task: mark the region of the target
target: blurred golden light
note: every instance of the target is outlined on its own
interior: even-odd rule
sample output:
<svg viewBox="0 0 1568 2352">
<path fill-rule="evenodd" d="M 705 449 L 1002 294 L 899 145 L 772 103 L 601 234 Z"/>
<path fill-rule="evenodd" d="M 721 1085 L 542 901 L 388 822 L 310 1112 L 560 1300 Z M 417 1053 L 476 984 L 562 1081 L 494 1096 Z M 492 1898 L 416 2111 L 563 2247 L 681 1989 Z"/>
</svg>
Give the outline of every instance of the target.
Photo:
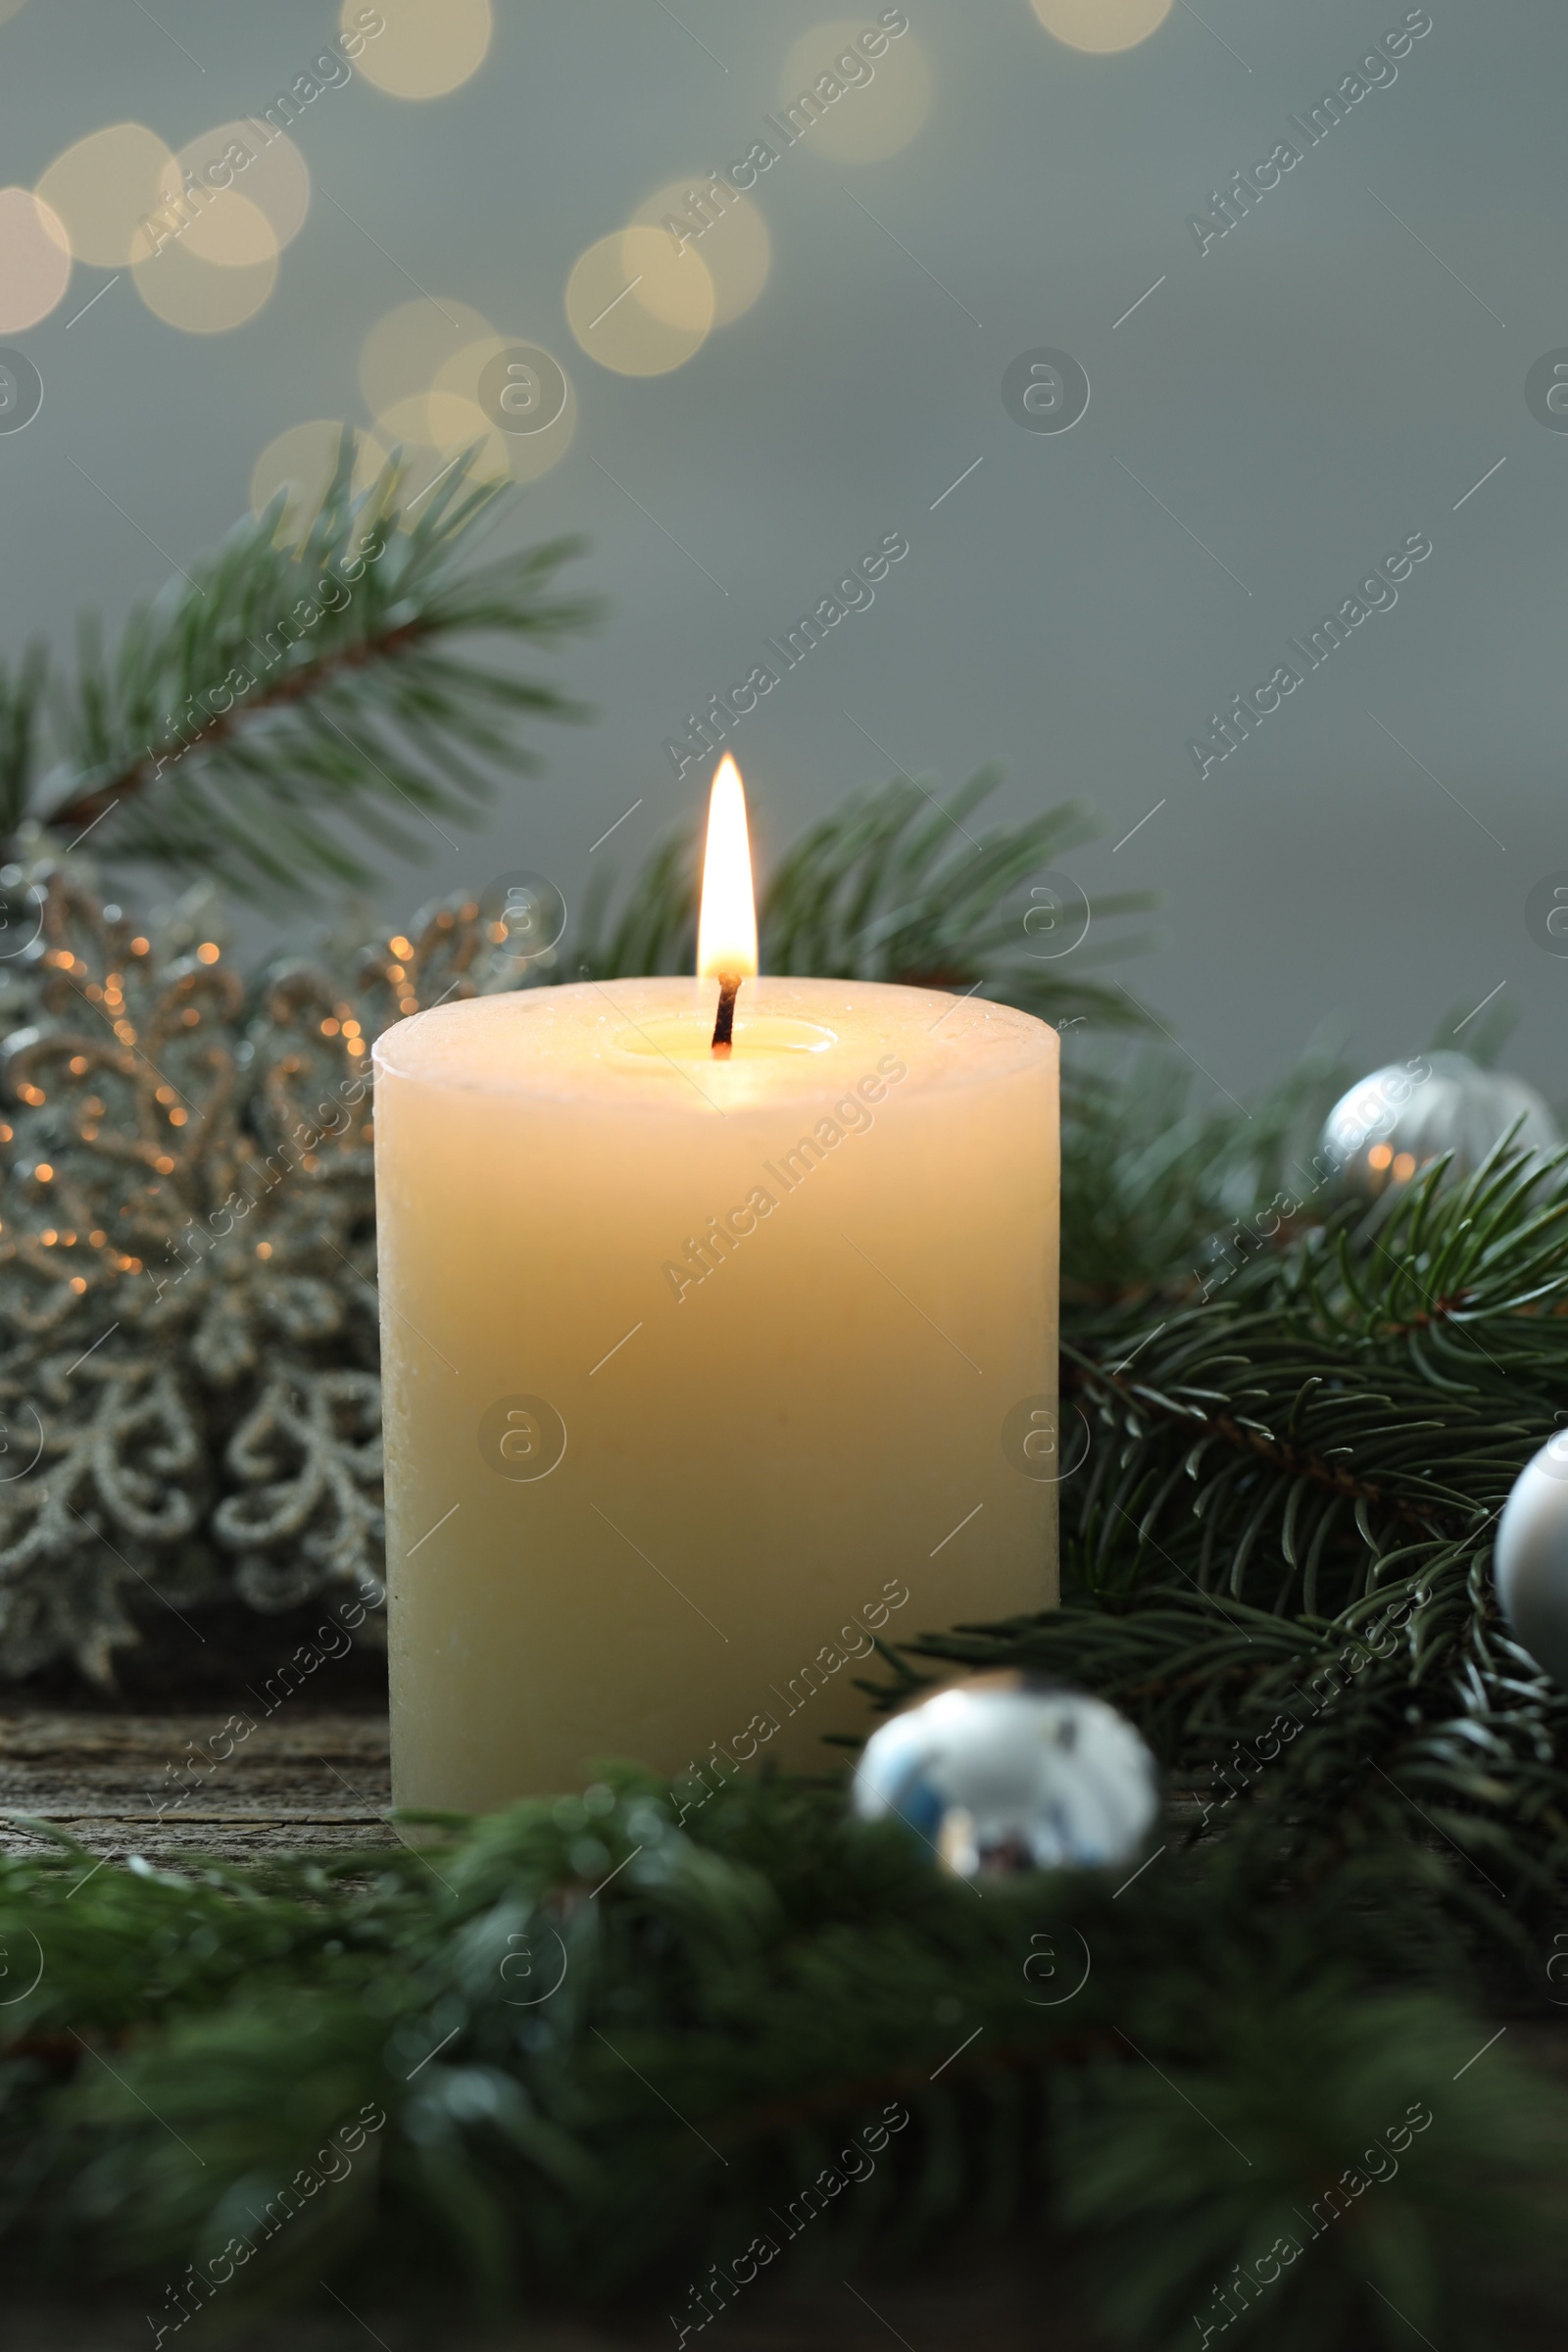
<svg viewBox="0 0 1568 2352">
<path fill-rule="evenodd" d="M 573 333 L 586 353 L 605 367 L 629 375 L 656 375 L 680 367 L 703 345 L 714 319 L 714 281 L 700 254 L 691 246 L 681 250 L 665 230 L 636 224 L 589 246 L 572 268 L 565 293 L 565 309 Z"/>
<path fill-rule="evenodd" d="M 509 338 L 492 333 L 463 344 L 443 362 L 435 373 L 431 387 L 432 392 L 452 393 L 477 402 L 479 381 L 484 368 L 492 357 L 509 348 Z"/>
<path fill-rule="evenodd" d="M 479 444 L 473 470 L 477 478 L 497 478 L 508 470 L 506 440 L 473 398 L 457 390 L 434 388 L 427 397 L 428 431 L 435 448 L 449 458 Z"/>
<path fill-rule="evenodd" d="M 1105 54 L 1122 51 L 1138 45 L 1156 30 L 1169 14 L 1175 0 L 1030 0 L 1035 14 L 1047 30 L 1068 46 L 1086 52 Z"/>
<path fill-rule="evenodd" d="M 1402 1182 L 1408 1181 L 1415 1171 L 1416 1163 L 1414 1155 L 1406 1152 L 1398 1153 L 1394 1159 L 1392 1172 L 1395 1178 Z"/>
<path fill-rule="evenodd" d="M 311 175 L 299 147 L 285 134 L 255 121 L 232 121 L 219 125 L 183 145 L 175 159 L 177 171 L 169 192 L 180 201 L 181 215 L 208 223 L 224 220 L 230 198 L 241 197 L 264 216 L 271 231 L 273 252 L 289 244 L 305 223 L 311 203 Z M 198 248 L 209 260 L 249 262 L 263 257 L 254 253 L 231 254 L 220 248 L 234 236 L 232 229 Z M 194 224 L 186 233 L 195 238 Z"/>
<path fill-rule="evenodd" d="M 497 430 L 499 419 L 480 398 L 480 381 L 491 362 L 517 348 L 517 339 L 492 335 L 466 345 L 451 357 L 437 372 L 430 396 L 431 428 L 443 431 L 462 416 L 463 411 L 447 411 L 443 404 L 449 395 L 473 408 L 486 438 L 486 463 L 501 459 L 496 470 L 506 470 L 519 483 L 537 479 L 553 467 L 571 445 L 577 423 L 577 401 L 569 377 L 562 370 L 565 391 L 564 403 L 540 429 L 523 431 Z"/>
<path fill-rule="evenodd" d="M 633 225 L 651 227 L 666 235 L 673 254 L 697 254 L 712 277 L 714 294 L 713 324 L 724 324 L 744 314 L 760 296 L 770 270 L 771 246 L 765 222 L 755 205 L 721 179 L 698 176 L 668 183 L 650 196 L 633 217 Z M 638 287 L 635 299 L 656 318 L 680 326 L 686 315 L 684 308 L 669 316 L 666 274 L 658 273 Z"/>
<path fill-rule="evenodd" d="M 131 255 L 132 264 L 159 259 L 176 243 L 171 224 L 177 224 L 177 248 L 199 261 L 226 269 L 252 269 L 276 260 L 280 245 L 270 220 L 257 205 L 235 187 L 216 193 L 176 212 L 166 212 L 162 222 L 156 223 L 150 239 L 140 233 Z"/>
<path fill-rule="evenodd" d="M 139 296 L 157 317 L 187 333 L 208 334 L 229 331 L 256 317 L 270 295 L 277 277 L 276 250 L 253 264 L 218 267 L 191 249 L 196 230 L 184 239 L 132 257 L 131 275 Z M 246 208 L 270 239 L 271 232 L 255 207 Z"/>
<path fill-rule="evenodd" d="M 376 416 L 374 430 L 389 449 L 402 454 L 397 503 L 404 513 L 416 509 L 470 442 L 486 442 L 490 429 L 478 409 L 455 396 L 442 396 L 438 405 L 434 395 L 417 393 L 394 404 Z M 498 478 L 505 470 L 504 456 L 486 449 L 480 451 L 472 474 L 478 480 Z"/>
<path fill-rule="evenodd" d="M 281 489 L 288 493 L 281 527 L 282 538 L 301 536 L 318 511 L 336 466 L 345 425 L 336 419 L 314 419 L 291 426 L 269 442 L 257 458 L 250 480 L 250 504 L 258 518 Z M 355 490 L 367 489 L 385 466 L 387 452 L 373 437 L 361 432 L 357 438 L 357 452 L 352 480 Z"/>
<path fill-rule="evenodd" d="M 60 303 L 71 277 L 72 256 L 68 234 L 57 213 L 29 190 L 15 185 L 0 190 L 0 333 L 24 331 L 45 318 Z"/>
<path fill-rule="evenodd" d="M 1393 1147 L 1385 1143 L 1381 1143 L 1372 1147 L 1368 1155 L 1369 1164 L 1372 1169 L 1380 1172 L 1390 1166 L 1394 1157 Z"/>
<path fill-rule="evenodd" d="M 390 446 L 403 446 L 409 460 L 400 497 L 405 507 L 450 466 L 451 461 L 474 444 L 481 444 L 472 472 L 477 479 L 497 478 L 508 469 L 500 435 L 472 398 L 457 390 L 434 390 L 400 400 L 378 416 L 375 429 Z"/>
<path fill-rule="evenodd" d="M 376 434 L 389 449 L 425 446 L 433 450 L 437 445 L 431 422 L 428 394 L 422 391 L 406 395 L 378 412 L 375 421 Z"/>
<path fill-rule="evenodd" d="M 377 0 L 384 26 L 355 57 L 361 74 L 385 94 L 420 101 L 444 95 L 469 79 L 486 57 L 494 30 L 490 0 Z M 351 11 L 358 20 L 358 0 L 343 0 L 339 25 L 349 31 Z"/>
<path fill-rule="evenodd" d="M 428 389 L 442 366 L 461 348 L 495 332 L 490 320 L 471 307 L 443 295 L 406 302 L 384 316 L 370 329 L 361 349 L 358 371 L 361 390 L 372 415 Z"/>
<path fill-rule="evenodd" d="M 932 74 L 927 54 L 911 31 L 891 38 L 879 55 L 865 54 L 866 27 L 862 19 L 822 22 L 798 39 L 786 56 L 781 74 L 777 118 L 806 147 L 838 162 L 865 163 L 883 160 L 907 145 L 928 120 L 932 99 Z"/>
<path fill-rule="evenodd" d="M 36 192 L 62 220 L 75 257 L 102 268 L 119 269 L 130 262 L 141 230 L 141 251 L 151 250 L 144 224 L 160 212 L 178 183 L 177 168 L 168 147 L 147 126 L 127 121 L 91 133 L 57 156 L 36 183 Z"/>
</svg>

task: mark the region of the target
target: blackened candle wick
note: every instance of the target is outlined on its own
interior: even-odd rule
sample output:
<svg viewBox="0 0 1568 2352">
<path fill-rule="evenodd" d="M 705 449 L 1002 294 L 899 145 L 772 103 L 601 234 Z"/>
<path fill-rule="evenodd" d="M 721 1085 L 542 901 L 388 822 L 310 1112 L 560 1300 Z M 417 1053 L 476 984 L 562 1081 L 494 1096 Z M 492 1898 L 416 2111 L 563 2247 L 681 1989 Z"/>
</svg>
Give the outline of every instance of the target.
<svg viewBox="0 0 1568 2352">
<path fill-rule="evenodd" d="M 737 974 L 719 973 L 720 992 L 715 1022 L 711 1042 L 711 1053 L 714 1057 L 727 1058 L 731 1054 L 734 1016 L 736 1002 L 743 975 Z"/>
</svg>

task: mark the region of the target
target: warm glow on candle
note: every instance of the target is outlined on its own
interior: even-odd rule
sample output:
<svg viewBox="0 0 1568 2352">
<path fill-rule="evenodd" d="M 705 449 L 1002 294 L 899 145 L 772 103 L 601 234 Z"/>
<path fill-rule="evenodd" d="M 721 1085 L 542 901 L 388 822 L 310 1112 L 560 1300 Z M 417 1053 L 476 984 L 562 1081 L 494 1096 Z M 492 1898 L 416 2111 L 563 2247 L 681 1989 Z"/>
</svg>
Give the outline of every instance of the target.
<svg viewBox="0 0 1568 2352">
<path fill-rule="evenodd" d="M 699 977 L 754 977 L 759 969 L 756 912 L 745 801 L 741 775 L 728 753 L 717 767 L 711 791 L 699 923 L 697 968 Z"/>
</svg>

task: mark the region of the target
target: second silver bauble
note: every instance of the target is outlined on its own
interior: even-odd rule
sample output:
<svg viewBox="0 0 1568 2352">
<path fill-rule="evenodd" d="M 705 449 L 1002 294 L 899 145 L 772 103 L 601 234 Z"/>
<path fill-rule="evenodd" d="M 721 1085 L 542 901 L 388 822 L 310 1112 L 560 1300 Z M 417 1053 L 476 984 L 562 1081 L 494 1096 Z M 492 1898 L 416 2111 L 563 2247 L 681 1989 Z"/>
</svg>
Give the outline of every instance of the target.
<svg viewBox="0 0 1568 2352">
<path fill-rule="evenodd" d="M 1547 1154 L 1561 1142 L 1550 1110 L 1535 1089 L 1511 1074 L 1484 1069 L 1457 1052 L 1434 1052 L 1407 1063 L 1391 1064 L 1369 1075 L 1339 1100 L 1325 1123 L 1319 1149 L 1343 1189 L 1367 1199 L 1409 1183 L 1436 1158 L 1449 1152 L 1454 1176 L 1471 1175 L 1517 1123 L 1513 1146 L 1521 1151 Z"/>
<path fill-rule="evenodd" d="M 881 1727 L 868 1740 L 856 1772 L 852 1802 L 861 1818 L 899 1817 L 922 1837 L 937 1858 L 962 1877 L 1025 1869 L 1120 1865 L 1138 1850 L 1159 1808 L 1154 1760 L 1136 1728 L 1107 1703 L 1092 1695 L 1004 1671 L 973 1677 L 927 1695 Z"/>
<path fill-rule="evenodd" d="M 1500 1604 L 1517 1641 L 1559 1685 L 1568 1690 L 1568 1433 L 1560 1432 L 1531 1460 L 1514 1485 L 1498 1524 L 1494 1554 L 1494 1583 Z"/>
</svg>

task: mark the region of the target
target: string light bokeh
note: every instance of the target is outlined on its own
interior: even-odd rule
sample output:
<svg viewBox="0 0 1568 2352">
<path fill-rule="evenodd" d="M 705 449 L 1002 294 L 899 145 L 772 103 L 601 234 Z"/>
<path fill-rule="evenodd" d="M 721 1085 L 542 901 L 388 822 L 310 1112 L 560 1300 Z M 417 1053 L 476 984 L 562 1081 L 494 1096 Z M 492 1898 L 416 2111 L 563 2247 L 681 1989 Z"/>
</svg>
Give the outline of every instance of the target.
<svg viewBox="0 0 1568 2352">
<path fill-rule="evenodd" d="M 72 276 L 72 252 L 68 233 L 57 212 L 33 192 L 14 185 L 0 190 L 0 333 L 23 332 L 48 316 L 64 298 Z"/>
<path fill-rule="evenodd" d="M 113 271 L 130 263 L 139 238 L 147 245 L 146 224 L 178 190 L 179 176 L 172 153 L 155 131 L 140 123 L 125 121 L 89 132 L 58 155 L 36 181 L 36 192 L 62 221 L 76 259 Z"/>
<path fill-rule="evenodd" d="M 384 19 L 384 27 L 360 54 L 357 63 L 367 78 L 386 94 L 408 100 L 428 100 L 448 95 L 476 74 L 489 52 L 494 29 L 490 0 L 380 0 L 375 13 Z M 344 0 L 340 23 L 345 32 L 364 19 L 359 0 Z"/>
<path fill-rule="evenodd" d="M 1066 45 L 1093 54 L 1108 55 L 1138 46 L 1159 28 L 1171 12 L 1176 0 L 1030 0 L 1044 27 Z"/>
<path fill-rule="evenodd" d="M 781 120 L 792 121 L 787 111 L 808 92 L 822 109 L 809 122 L 808 138 L 815 152 L 836 162 L 864 165 L 882 162 L 908 146 L 929 121 L 934 92 L 933 75 L 925 48 L 914 31 L 906 31 L 873 54 L 867 54 L 865 19 L 839 19 L 821 23 L 798 38 L 786 54 L 777 87 Z"/>
<path fill-rule="evenodd" d="M 108 625 L 281 488 L 301 528 L 349 429 L 362 485 L 398 450 L 416 515 L 461 456 L 525 492 L 499 524 L 504 544 L 580 533 L 611 618 L 561 660 L 599 726 L 549 748 L 551 779 L 503 863 L 585 876 L 637 858 L 690 788 L 663 749 L 834 594 L 847 564 L 896 531 L 914 551 L 747 715 L 735 749 L 783 837 L 872 775 L 1005 761 L 1015 809 L 1072 788 L 1106 815 L 1099 888 L 1166 886 L 1191 917 L 1192 968 L 1251 916 L 1238 847 L 1202 828 L 1242 779 L 1300 760 L 1329 810 L 1332 773 L 1377 773 L 1344 823 L 1445 784 L 1506 845 L 1508 873 L 1536 856 L 1507 797 L 1556 759 L 1544 627 L 1555 557 L 1532 544 L 1556 496 L 1542 469 L 1568 450 L 1526 404 L 1526 370 L 1562 343 L 1548 220 L 1526 177 L 1548 130 L 1494 136 L 1484 86 L 1475 101 L 1493 192 L 1478 211 L 1441 165 L 1472 88 L 1446 21 L 1357 80 L 1365 28 L 1218 0 L 1012 0 L 979 15 L 951 0 L 849 14 L 842 0 L 736 12 L 710 0 L 612 12 L 501 9 L 490 0 L 346 0 L 324 11 L 211 12 L 191 0 L 78 0 L 71 13 L 0 0 L 0 99 L 11 186 L 0 190 L 0 338 L 19 363 L 0 388 L 0 482 L 18 541 L 59 549 L 36 595 L 13 583 L 6 642 L 68 637 L 76 605 L 100 601 Z M 1183 742 L 1376 556 L 1424 526 L 1440 555 L 1336 663 L 1353 687 L 1314 681 L 1198 791 L 1182 769 Z M 1514 646 L 1508 762 L 1453 701 L 1479 647 Z M 1244 815 L 1338 908 L 1363 889 L 1291 831 L 1288 796 L 1258 790 Z M 1094 393 L 1070 434 L 1017 414 L 1016 367 L 1039 401 L 1041 353 L 1066 353 Z M 1426 936 L 1366 906 L 1362 929 L 1392 996 L 1415 990 Z M 1522 116 L 1560 63 L 1546 0 L 1519 0 Z M 1302 945 L 1292 984 L 1223 1018 L 1287 1024 L 1322 992 Z M 1276 180 L 1267 165 L 1196 241 L 1188 219 L 1289 137 L 1308 151 Z M 1495 513 L 1521 551 L 1484 580 L 1465 568 Z M 472 857 L 430 835 L 431 876 L 463 883 Z M 1339 122 L 1313 139 L 1314 104 L 1346 83 Z M 388 868 L 388 907 L 410 906 L 408 876 Z M 592 807 L 581 842 L 564 812 L 576 793 Z"/>
</svg>

